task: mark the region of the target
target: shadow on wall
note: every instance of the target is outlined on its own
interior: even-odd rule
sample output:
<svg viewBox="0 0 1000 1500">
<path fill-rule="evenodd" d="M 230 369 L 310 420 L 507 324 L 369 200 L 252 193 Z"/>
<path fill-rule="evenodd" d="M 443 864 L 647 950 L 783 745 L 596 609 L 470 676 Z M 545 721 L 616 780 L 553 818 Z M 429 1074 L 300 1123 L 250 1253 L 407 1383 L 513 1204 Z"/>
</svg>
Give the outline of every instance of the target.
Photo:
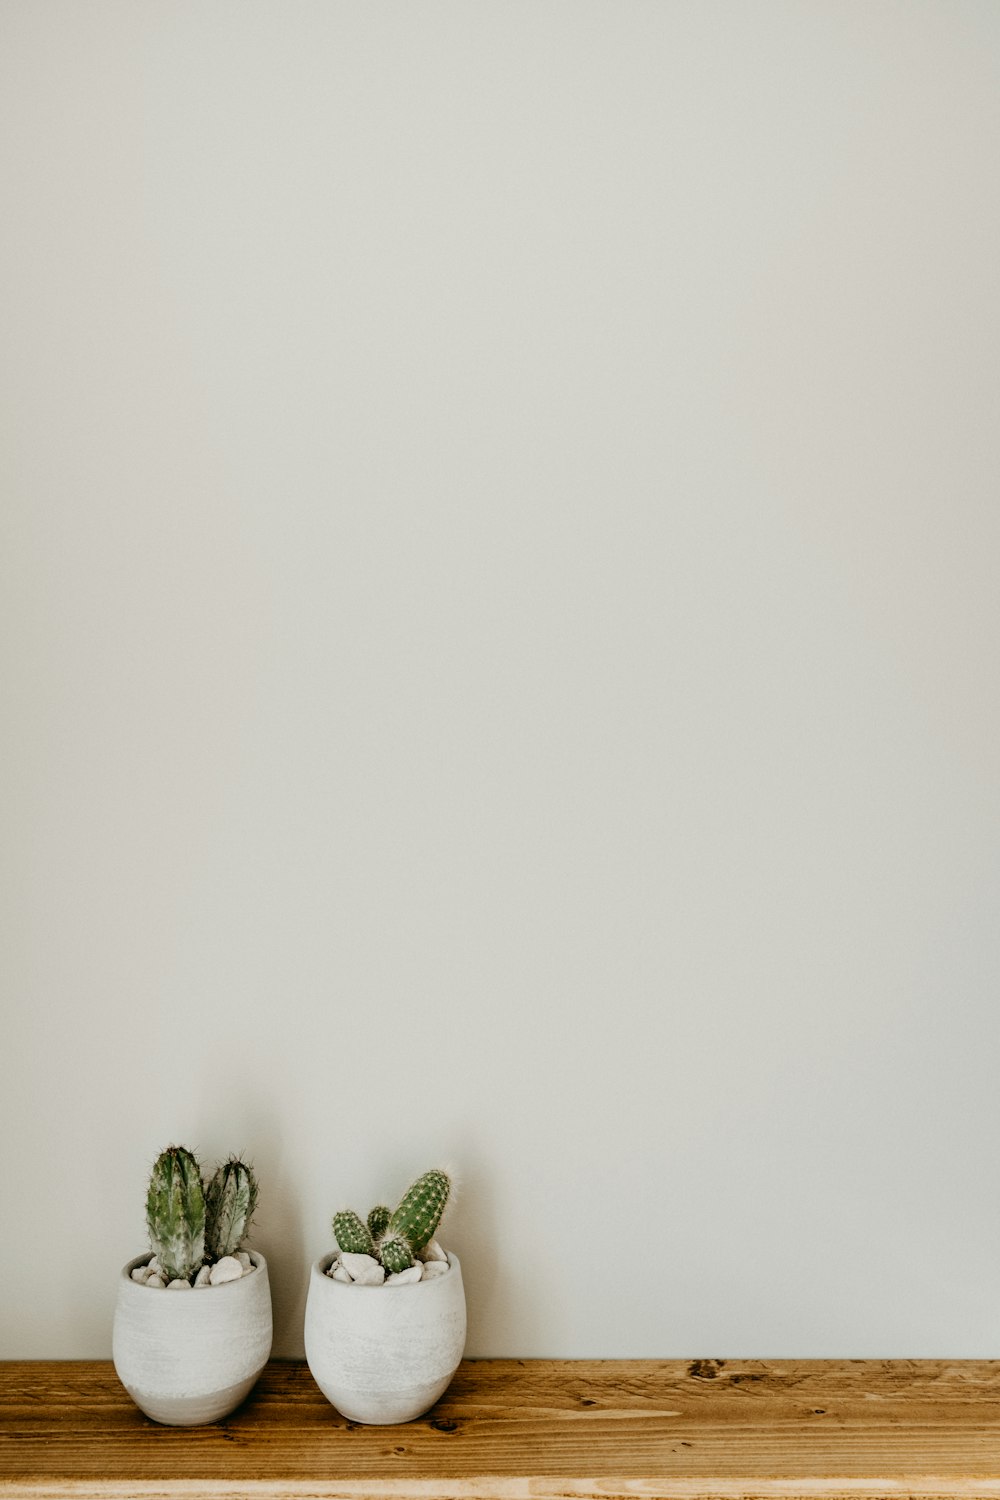
<svg viewBox="0 0 1000 1500">
<path fill-rule="evenodd" d="M 220 1160 L 233 1151 L 244 1153 L 253 1166 L 260 1186 L 260 1201 L 247 1243 L 265 1256 L 269 1267 L 274 1329 L 272 1352 L 273 1357 L 294 1357 L 301 1353 L 305 1303 L 308 1286 L 302 1207 L 294 1193 L 294 1176 L 285 1169 L 284 1133 L 275 1110 L 257 1103 L 236 1111 L 227 1110 L 225 1118 L 206 1120 L 198 1135 L 201 1142 L 228 1142 L 217 1155 Z"/>
<path fill-rule="evenodd" d="M 506 1222 L 501 1230 L 497 1219 L 495 1169 L 484 1163 L 472 1140 L 473 1128 L 456 1133 L 462 1156 L 456 1159 L 456 1196 L 446 1215 L 439 1238 L 445 1247 L 455 1251 L 462 1263 L 468 1318 L 466 1357 L 479 1358 L 497 1354 L 498 1348 L 505 1343 L 515 1347 L 525 1331 L 541 1318 L 547 1293 L 544 1280 L 533 1267 L 532 1275 L 513 1281 L 512 1269 L 518 1262 L 517 1242 L 525 1236 L 525 1226 Z"/>
</svg>

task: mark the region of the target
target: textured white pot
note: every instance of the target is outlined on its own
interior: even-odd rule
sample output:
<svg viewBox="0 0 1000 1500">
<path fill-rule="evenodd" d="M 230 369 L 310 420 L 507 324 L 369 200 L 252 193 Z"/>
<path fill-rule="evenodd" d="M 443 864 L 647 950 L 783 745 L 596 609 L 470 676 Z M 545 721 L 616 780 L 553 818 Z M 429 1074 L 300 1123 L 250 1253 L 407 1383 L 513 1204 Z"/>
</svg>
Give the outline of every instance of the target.
<svg viewBox="0 0 1000 1500">
<path fill-rule="evenodd" d="M 213 1422 L 233 1411 L 249 1393 L 269 1357 L 272 1339 L 272 1311 L 266 1260 L 257 1252 L 249 1252 L 257 1270 L 234 1281 L 187 1292 L 148 1288 L 131 1281 L 131 1270 L 148 1262 L 149 1252 L 129 1262 L 120 1273 L 113 1331 L 113 1360 L 119 1377 L 132 1399 L 146 1415 L 163 1424 L 189 1426 Z"/>
<path fill-rule="evenodd" d="M 312 1266 L 305 1316 L 305 1350 L 311 1373 L 327 1399 L 348 1419 L 371 1424 L 392 1424 L 411 1420 L 425 1413 L 445 1391 L 461 1361 L 466 1338 L 466 1306 L 459 1258 L 448 1253 L 449 1272 L 430 1280 L 407 1284 L 368 1286 L 336 1282 L 325 1274 L 334 1257 L 328 1254 Z"/>
</svg>

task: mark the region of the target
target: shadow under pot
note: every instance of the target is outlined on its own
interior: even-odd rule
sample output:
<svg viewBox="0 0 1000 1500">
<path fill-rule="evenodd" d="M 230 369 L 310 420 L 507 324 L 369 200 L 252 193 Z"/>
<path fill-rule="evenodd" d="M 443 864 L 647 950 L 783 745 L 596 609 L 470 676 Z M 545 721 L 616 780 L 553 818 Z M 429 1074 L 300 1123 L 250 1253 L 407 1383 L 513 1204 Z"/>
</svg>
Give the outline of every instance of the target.
<svg viewBox="0 0 1000 1500">
<path fill-rule="evenodd" d="M 130 1272 L 149 1261 L 149 1252 L 129 1262 L 120 1273 L 113 1331 L 113 1360 L 119 1378 L 135 1404 L 151 1419 L 166 1425 L 193 1426 L 214 1422 L 232 1412 L 246 1398 L 267 1362 L 272 1344 L 272 1309 L 266 1261 L 261 1254 L 250 1252 L 255 1271 L 223 1284 L 184 1291 L 150 1288 L 132 1281 Z"/>
<path fill-rule="evenodd" d="M 460 1264 L 456 1255 L 448 1253 L 449 1272 L 430 1280 L 407 1284 L 373 1286 L 335 1281 L 326 1274 L 335 1256 L 328 1254 L 312 1265 L 305 1317 L 305 1350 L 310 1371 L 326 1398 L 346 1419 L 368 1424 L 396 1424 L 419 1418 L 442 1396 L 461 1362 L 466 1339 L 466 1305 Z"/>
</svg>

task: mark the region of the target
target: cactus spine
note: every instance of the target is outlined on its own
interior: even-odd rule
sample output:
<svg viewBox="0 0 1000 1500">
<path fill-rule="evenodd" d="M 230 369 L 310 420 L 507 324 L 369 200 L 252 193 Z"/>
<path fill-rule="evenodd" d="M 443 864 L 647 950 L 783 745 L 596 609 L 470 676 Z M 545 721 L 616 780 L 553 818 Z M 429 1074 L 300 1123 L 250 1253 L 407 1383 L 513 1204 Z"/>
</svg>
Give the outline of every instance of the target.
<svg viewBox="0 0 1000 1500">
<path fill-rule="evenodd" d="M 206 1247 L 209 1260 L 213 1261 L 235 1254 L 240 1249 L 257 1204 L 258 1191 L 256 1179 L 251 1167 L 234 1156 L 217 1168 L 206 1190 Z"/>
<path fill-rule="evenodd" d="M 333 1229 L 340 1251 L 348 1253 L 368 1254 L 379 1260 L 389 1274 L 407 1269 L 414 1264 L 417 1255 L 434 1236 L 450 1195 L 451 1183 L 447 1173 L 433 1169 L 417 1179 L 409 1188 L 394 1212 L 381 1203 L 371 1210 L 366 1223 L 352 1210 L 339 1211 L 333 1217 Z"/>
<path fill-rule="evenodd" d="M 200 1167 L 192 1153 L 183 1147 L 171 1146 L 161 1153 L 153 1168 L 147 1195 L 146 1213 L 151 1249 L 162 1265 L 165 1278 L 189 1280 L 202 1264 L 205 1256 L 205 1235 L 206 1207 Z"/>
</svg>

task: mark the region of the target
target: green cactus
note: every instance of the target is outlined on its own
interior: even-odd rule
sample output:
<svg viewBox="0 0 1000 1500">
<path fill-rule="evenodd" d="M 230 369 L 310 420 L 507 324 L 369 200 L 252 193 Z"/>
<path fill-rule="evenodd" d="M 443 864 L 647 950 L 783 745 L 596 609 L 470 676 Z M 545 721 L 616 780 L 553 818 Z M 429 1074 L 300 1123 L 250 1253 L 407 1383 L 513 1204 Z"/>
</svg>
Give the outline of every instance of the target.
<svg viewBox="0 0 1000 1500">
<path fill-rule="evenodd" d="M 207 1187 L 205 1196 L 206 1222 L 205 1236 L 208 1259 L 213 1262 L 225 1256 L 234 1255 L 241 1247 L 257 1204 L 258 1190 L 255 1174 L 250 1166 L 234 1156 L 218 1167 Z"/>
<path fill-rule="evenodd" d="M 368 1254 L 378 1260 L 389 1274 L 405 1270 L 414 1264 L 417 1252 L 423 1249 L 434 1235 L 448 1200 L 451 1189 L 450 1179 L 442 1170 L 432 1170 L 417 1179 L 409 1188 L 394 1212 L 381 1203 L 371 1210 L 366 1224 L 350 1209 L 334 1214 L 333 1228 L 340 1251 L 348 1253 Z"/>
<path fill-rule="evenodd" d="M 190 1280 L 200 1267 L 205 1257 L 205 1235 L 206 1207 L 200 1167 L 193 1154 L 183 1147 L 170 1146 L 158 1157 L 152 1172 L 147 1195 L 146 1214 L 151 1249 L 159 1261 L 166 1280 Z"/>
<path fill-rule="evenodd" d="M 423 1248 L 434 1235 L 448 1200 L 451 1184 L 447 1174 L 439 1170 L 432 1170 L 417 1179 L 407 1191 L 389 1221 L 389 1235 L 402 1237 L 414 1253 Z"/>
<path fill-rule="evenodd" d="M 414 1256 L 411 1247 L 401 1235 L 386 1235 L 379 1243 L 376 1252 L 378 1258 L 388 1274 L 404 1271 L 414 1264 Z"/>
<path fill-rule="evenodd" d="M 348 1253 L 374 1255 L 374 1246 L 372 1236 L 368 1228 L 356 1213 L 350 1209 L 333 1214 L 333 1231 L 341 1251 Z"/>
<path fill-rule="evenodd" d="M 386 1205 L 378 1205 L 369 1212 L 367 1221 L 369 1230 L 374 1241 L 380 1240 L 387 1230 L 392 1212 Z"/>
</svg>

